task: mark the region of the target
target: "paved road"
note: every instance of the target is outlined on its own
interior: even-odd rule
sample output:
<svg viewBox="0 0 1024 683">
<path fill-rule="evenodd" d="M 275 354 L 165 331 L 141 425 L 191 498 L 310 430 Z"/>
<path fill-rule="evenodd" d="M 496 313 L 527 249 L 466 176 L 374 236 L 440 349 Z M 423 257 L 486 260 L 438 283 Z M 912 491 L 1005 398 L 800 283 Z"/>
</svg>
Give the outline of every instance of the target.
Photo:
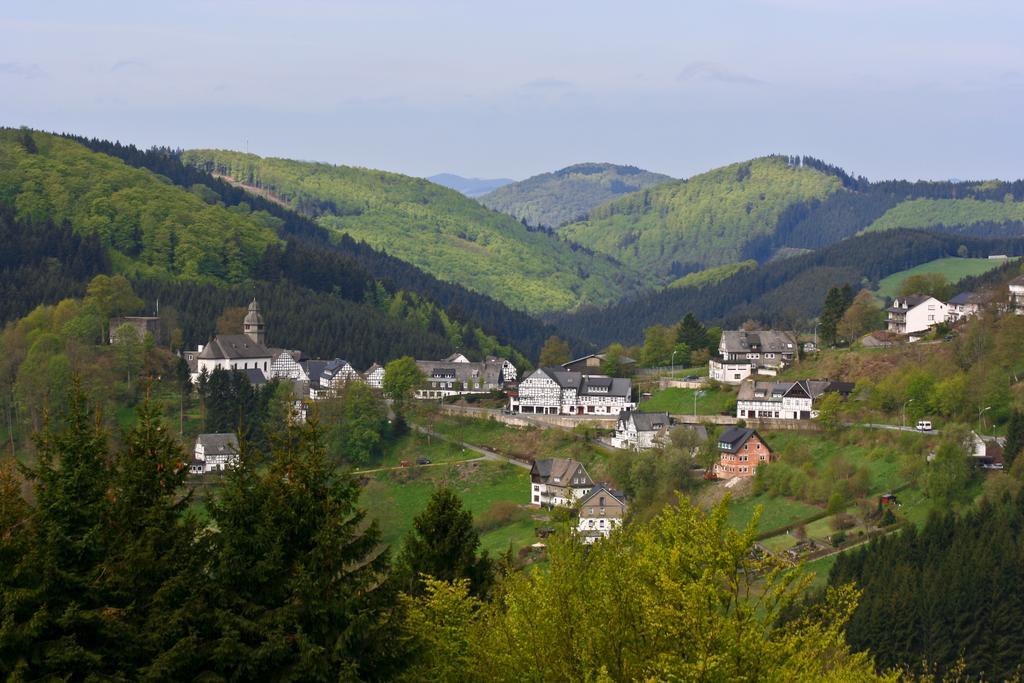
<svg viewBox="0 0 1024 683">
<path fill-rule="evenodd" d="M 885 429 L 895 431 L 900 431 L 916 433 L 928 435 L 938 435 L 939 431 L 934 429 L 932 430 L 919 430 L 912 426 L 902 426 L 874 423 L 846 423 L 846 426 L 856 426 L 874 429 Z"/>
</svg>

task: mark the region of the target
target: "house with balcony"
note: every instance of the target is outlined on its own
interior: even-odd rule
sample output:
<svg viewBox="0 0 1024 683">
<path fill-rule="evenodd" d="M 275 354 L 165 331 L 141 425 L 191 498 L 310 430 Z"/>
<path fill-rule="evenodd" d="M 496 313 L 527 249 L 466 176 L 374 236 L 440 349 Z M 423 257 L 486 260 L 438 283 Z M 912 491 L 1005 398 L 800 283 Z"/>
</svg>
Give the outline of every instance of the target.
<svg viewBox="0 0 1024 683">
<path fill-rule="evenodd" d="M 891 306 L 887 310 L 887 330 L 892 333 L 904 335 L 914 335 L 923 333 L 938 324 L 946 321 L 948 313 L 948 306 L 934 297 L 927 295 L 912 295 L 894 298 Z"/>
<path fill-rule="evenodd" d="M 535 461 L 531 469 L 531 504 L 539 507 L 572 506 L 593 489 L 594 483 L 582 463 L 572 459 L 554 458 Z"/>
<path fill-rule="evenodd" d="M 727 330 L 722 333 L 718 351 L 718 356 L 709 360 L 709 377 L 713 380 L 728 384 L 739 384 L 753 374 L 766 374 L 773 375 L 793 362 L 797 353 L 797 340 L 788 332 L 773 330 L 750 331 L 742 330 Z"/>
</svg>

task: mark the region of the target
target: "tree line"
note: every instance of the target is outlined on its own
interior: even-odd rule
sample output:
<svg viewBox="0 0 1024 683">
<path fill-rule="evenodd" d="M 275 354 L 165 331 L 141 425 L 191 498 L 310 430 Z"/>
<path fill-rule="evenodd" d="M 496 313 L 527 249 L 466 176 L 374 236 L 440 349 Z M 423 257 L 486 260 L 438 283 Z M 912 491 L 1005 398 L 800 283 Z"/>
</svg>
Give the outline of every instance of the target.
<svg viewBox="0 0 1024 683">
<path fill-rule="evenodd" d="M 615 340 L 632 343 L 639 342 L 642 331 L 652 325 L 670 323 L 690 312 L 706 324 L 734 327 L 749 319 L 787 327 L 792 319 L 809 320 L 817 315 L 829 289 L 835 286 L 849 285 L 855 290 L 895 272 L 938 258 L 957 255 L 961 246 L 966 246 L 970 254 L 1004 253 L 1013 256 L 1024 254 L 1024 238 L 985 239 L 913 230 L 896 230 L 857 236 L 812 253 L 767 263 L 756 269 L 739 272 L 721 282 L 697 287 L 672 288 L 639 296 L 602 309 L 589 309 L 556 317 L 554 321 L 564 335 L 588 339 L 600 346 Z"/>
<path fill-rule="evenodd" d="M 754 524 L 742 533 L 728 527 L 724 505 L 705 515 L 685 502 L 585 550 L 564 527 L 550 541 L 546 571 L 518 572 L 508 557 L 490 558 L 479 550 L 479 538 L 459 497 L 445 488 L 436 490 L 393 563 L 376 526 L 359 507 L 360 483 L 329 459 L 318 422 L 289 426 L 260 454 L 243 444 L 241 459 L 199 517 L 186 487 L 187 456 L 149 404 L 143 404 L 121 447 L 112 448 L 84 393 L 73 388 L 65 409 L 38 433 L 38 463 L 15 470 L 8 461 L 0 469 L 0 672 L 12 679 L 464 681 L 688 679 L 700 672 L 715 679 L 841 676 L 875 680 L 871 657 L 853 652 L 843 641 L 843 626 L 856 604 L 852 591 L 839 588 L 804 618 L 778 626 L 782 606 L 791 603 L 803 585 L 798 576 L 753 553 Z M 566 656 L 549 656 L 551 643 L 559 643 Z M 749 591 L 754 578 L 765 590 Z"/>
</svg>

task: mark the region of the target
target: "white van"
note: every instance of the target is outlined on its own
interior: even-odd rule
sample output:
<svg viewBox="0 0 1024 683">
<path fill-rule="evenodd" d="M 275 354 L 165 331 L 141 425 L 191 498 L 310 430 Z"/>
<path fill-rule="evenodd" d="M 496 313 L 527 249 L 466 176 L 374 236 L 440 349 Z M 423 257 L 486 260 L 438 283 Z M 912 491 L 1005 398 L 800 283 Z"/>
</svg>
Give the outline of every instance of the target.
<svg viewBox="0 0 1024 683">
<path fill-rule="evenodd" d="M 916 425 L 916 429 L 923 432 L 926 431 L 930 431 L 933 429 L 932 422 L 928 420 L 919 420 Z"/>
</svg>

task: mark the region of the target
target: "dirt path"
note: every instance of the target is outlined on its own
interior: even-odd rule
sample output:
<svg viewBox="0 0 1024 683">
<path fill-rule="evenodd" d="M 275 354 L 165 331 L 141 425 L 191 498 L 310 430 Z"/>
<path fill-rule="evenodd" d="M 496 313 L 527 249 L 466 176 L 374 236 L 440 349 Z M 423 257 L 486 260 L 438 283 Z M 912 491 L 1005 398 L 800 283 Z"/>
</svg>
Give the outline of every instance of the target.
<svg viewBox="0 0 1024 683">
<path fill-rule="evenodd" d="M 489 449 L 462 442 L 458 442 L 427 428 L 416 425 L 410 425 L 418 432 L 440 440 L 455 443 L 463 449 L 476 453 L 478 457 L 434 463 L 423 465 L 396 466 L 353 471 L 353 474 L 358 475 L 406 469 L 413 467 L 434 467 L 453 464 L 486 461 L 506 462 L 525 469 L 529 469 L 533 467 L 528 463 L 502 455 Z"/>
</svg>

